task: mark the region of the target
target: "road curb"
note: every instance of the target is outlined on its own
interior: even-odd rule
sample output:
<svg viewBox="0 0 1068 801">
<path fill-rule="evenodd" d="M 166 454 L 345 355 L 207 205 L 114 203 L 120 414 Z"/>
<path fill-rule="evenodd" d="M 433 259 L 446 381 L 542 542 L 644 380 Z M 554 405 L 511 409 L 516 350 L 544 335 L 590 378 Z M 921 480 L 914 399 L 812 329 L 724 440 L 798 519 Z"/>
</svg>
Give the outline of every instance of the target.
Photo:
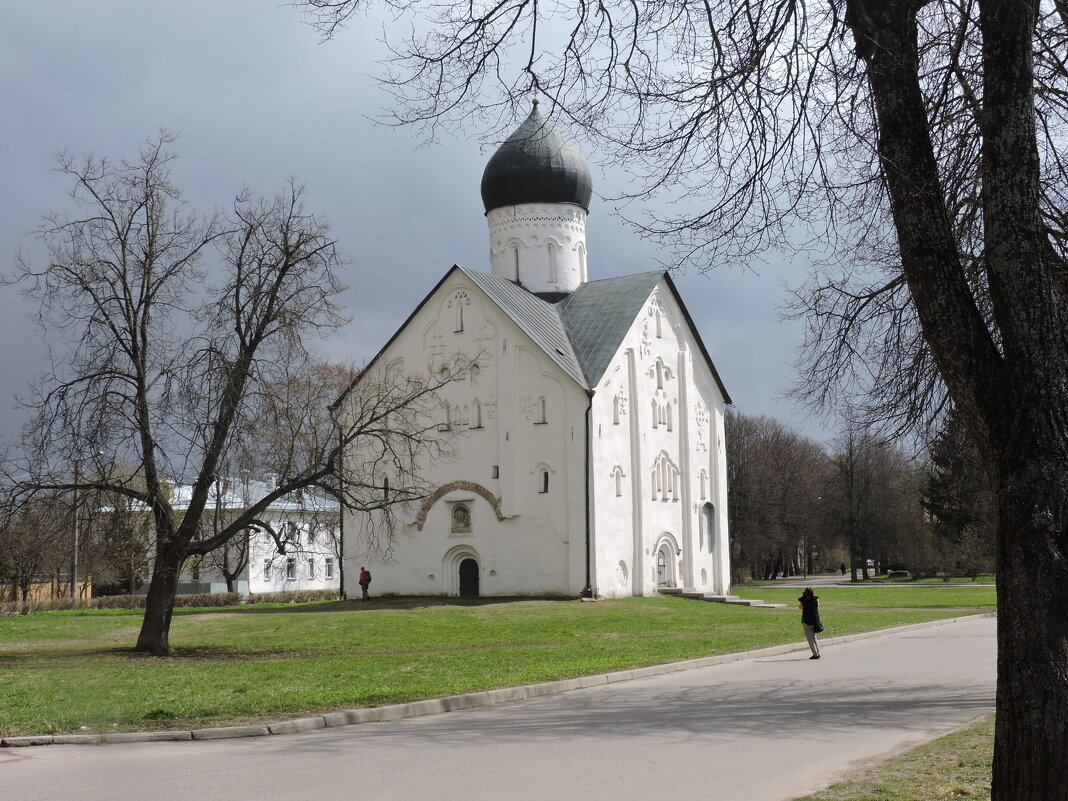
<svg viewBox="0 0 1068 801">
<path fill-rule="evenodd" d="M 94 745 L 169 741 L 214 740 L 293 734 L 324 728 L 333 728 L 376 722 L 384 722 L 462 710 L 488 707 L 603 685 L 646 678 L 734 662 L 807 650 L 806 643 L 792 643 L 759 649 L 691 659 L 568 679 L 456 695 L 377 707 L 347 709 L 263 724 L 216 727 L 187 730 L 13 736 L 0 738 L 0 748 L 8 748 L 50 745 Z M 823 647 L 906 631 L 942 626 L 975 619 L 996 617 L 996 613 L 977 614 L 820 639 Z"/>
</svg>

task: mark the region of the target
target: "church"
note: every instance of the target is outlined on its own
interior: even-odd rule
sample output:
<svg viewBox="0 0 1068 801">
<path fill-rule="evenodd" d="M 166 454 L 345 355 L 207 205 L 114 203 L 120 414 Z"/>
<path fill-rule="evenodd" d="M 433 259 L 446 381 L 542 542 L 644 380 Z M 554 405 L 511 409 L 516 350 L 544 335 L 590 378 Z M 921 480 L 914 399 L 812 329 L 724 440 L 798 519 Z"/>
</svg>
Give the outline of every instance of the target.
<svg viewBox="0 0 1068 801">
<path fill-rule="evenodd" d="M 363 565 L 373 573 L 372 594 L 471 596 L 559 596 L 614 597 L 653 595 L 661 588 L 682 587 L 719 595 L 730 591 L 724 416 L 730 398 L 670 275 L 664 270 L 590 280 L 586 244 L 586 221 L 592 195 L 591 173 L 583 157 L 554 131 L 535 103 L 529 116 L 489 159 L 480 185 L 490 237 L 489 273 L 458 265 L 451 267 L 355 382 L 380 380 L 387 370 L 443 370 L 464 363 L 463 378 L 444 385 L 436 429 L 453 437 L 454 457 L 421 467 L 434 490 L 400 517 L 387 557 L 370 546 L 352 512 L 343 526 L 344 591 L 359 598 L 358 575 Z M 349 449 L 345 461 L 361 459 L 359 450 Z"/>
</svg>

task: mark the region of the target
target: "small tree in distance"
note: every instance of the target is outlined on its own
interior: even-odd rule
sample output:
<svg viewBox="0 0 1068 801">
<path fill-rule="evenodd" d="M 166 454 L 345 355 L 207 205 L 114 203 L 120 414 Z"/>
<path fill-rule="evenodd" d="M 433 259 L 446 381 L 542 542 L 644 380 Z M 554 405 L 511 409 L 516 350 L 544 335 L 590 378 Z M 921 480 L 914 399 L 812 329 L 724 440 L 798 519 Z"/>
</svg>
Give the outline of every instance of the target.
<svg viewBox="0 0 1068 801">
<path fill-rule="evenodd" d="M 44 491 L 93 492 L 126 498 L 151 516 L 153 565 L 137 651 L 167 655 L 175 594 L 183 562 L 217 550 L 261 521 L 260 514 L 276 499 L 305 487 L 318 487 L 350 509 L 377 509 L 423 496 L 425 491 L 414 468 L 417 459 L 439 456 L 447 444 L 432 432 L 423 410 L 435 405 L 434 392 L 452 376 L 412 377 L 365 389 L 343 421 L 333 419 L 328 408 L 352 377 L 352 368 L 320 364 L 308 349 L 312 338 L 335 329 L 343 318 L 337 305 L 339 256 L 324 221 L 303 209 L 303 188 L 292 181 L 273 198 L 240 193 L 227 212 L 203 217 L 186 208 L 170 174 L 172 136 L 164 132 L 144 144 L 137 159 L 115 163 L 90 156 L 80 161 L 62 156 L 59 169 L 71 178 L 80 215 L 49 215 L 38 233 L 50 252 L 46 265 L 20 260 L 12 278 L 39 308 L 38 320 L 52 343 L 52 363 L 27 402 L 35 414 L 24 435 L 22 456 L 6 465 L 10 482 L 27 494 Z M 216 527 L 209 525 L 211 491 L 225 466 L 274 472 L 280 476 L 275 489 Z M 394 462 L 394 490 L 387 499 L 363 473 L 341 476 L 340 453 L 355 443 Z M 171 504 L 170 485 L 177 480 L 192 485 L 189 503 L 180 511 Z"/>
</svg>

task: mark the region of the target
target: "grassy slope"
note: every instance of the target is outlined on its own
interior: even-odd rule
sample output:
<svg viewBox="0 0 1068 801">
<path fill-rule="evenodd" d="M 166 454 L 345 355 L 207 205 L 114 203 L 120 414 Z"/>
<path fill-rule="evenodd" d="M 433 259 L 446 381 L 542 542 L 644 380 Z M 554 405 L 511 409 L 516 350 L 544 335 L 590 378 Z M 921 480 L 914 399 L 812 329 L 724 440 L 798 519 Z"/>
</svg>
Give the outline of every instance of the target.
<svg viewBox="0 0 1068 801">
<path fill-rule="evenodd" d="M 541 681 L 801 640 L 796 611 L 750 609 L 671 598 L 637 598 L 595 603 L 541 600 L 457 602 L 429 599 L 179 611 L 171 628 L 174 656 L 162 659 L 137 656 L 128 651 L 140 625 L 140 613 L 122 610 L 41 613 L 33 616 L 0 618 L 0 734 L 185 727 L 254 720 L 339 708 L 373 705 Z M 962 587 L 936 591 L 869 588 L 821 589 L 821 606 L 829 636 L 994 609 L 994 588 Z M 796 603 L 797 590 L 762 588 L 751 596 Z"/>
</svg>

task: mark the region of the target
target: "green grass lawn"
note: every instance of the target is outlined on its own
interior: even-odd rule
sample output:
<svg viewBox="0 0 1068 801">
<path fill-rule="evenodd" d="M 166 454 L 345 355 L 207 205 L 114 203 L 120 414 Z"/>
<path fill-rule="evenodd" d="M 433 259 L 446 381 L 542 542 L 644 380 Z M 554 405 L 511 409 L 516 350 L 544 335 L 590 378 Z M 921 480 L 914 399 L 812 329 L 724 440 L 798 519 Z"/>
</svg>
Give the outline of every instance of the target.
<svg viewBox="0 0 1068 801">
<path fill-rule="evenodd" d="M 537 682 L 802 640 L 797 611 L 743 608 L 663 596 L 587 603 L 570 600 L 414 599 L 183 610 L 176 612 L 171 633 L 172 657 L 142 657 L 129 651 L 140 625 L 141 613 L 123 610 L 48 612 L 0 619 L 0 735 L 59 732 L 178 728 L 264 720 L 316 711 L 383 704 L 490 688 Z M 958 587 L 941 589 L 823 588 L 819 593 L 828 636 L 994 610 L 994 588 Z M 748 596 L 796 604 L 797 590 L 761 588 Z"/>
<path fill-rule="evenodd" d="M 991 801 L 991 767 L 993 752 L 994 717 L 990 716 L 959 731 L 925 744 L 879 764 L 866 768 L 818 793 L 800 798 L 794 801 L 927 801 L 931 799 L 951 799 L 966 798 L 978 801 Z"/>
</svg>

